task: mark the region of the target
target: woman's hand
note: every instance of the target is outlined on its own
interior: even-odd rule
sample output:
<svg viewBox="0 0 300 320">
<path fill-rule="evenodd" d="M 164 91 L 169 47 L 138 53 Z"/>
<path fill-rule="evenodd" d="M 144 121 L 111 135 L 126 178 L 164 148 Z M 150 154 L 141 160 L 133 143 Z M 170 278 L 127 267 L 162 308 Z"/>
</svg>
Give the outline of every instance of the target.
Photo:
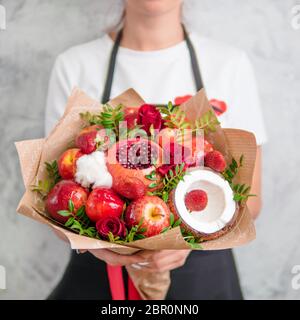
<svg viewBox="0 0 300 320">
<path fill-rule="evenodd" d="M 97 258 L 105 262 L 110 265 L 115 266 L 127 266 L 129 265 L 142 263 L 146 260 L 141 256 L 137 254 L 138 253 L 131 255 L 125 255 L 119 254 L 107 249 L 89 249 L 91 250 L 87 250 L 92 254 Z M 81 253 L 84 253 L 86 250 L 80 250 Z"/>
<path fill-rule="evenodd" d="M 191 250 L 160 250 L 158 251 L 144 250 L 134 254 L 143 258 L 143 263 L 134 267 L 142 267 L 143 271 L 150 272 L 159 272 L 170 271 L 180 267 L 184 265 L 189 254 L 190 254 Z"/>
<path fill-rule="evenodd" d="M 110 265 L 117 266 L 131 266 L 138 269 L 142 269 L 146 272 L 159 272 L 170 271 L 184 265 L 187 258 L 191 250 L 158 250 L 160 251 L 144 250 L 140 251 L 132 255 L 124 255 L 113 252 L 107 249 L 92 249 L 94 250 L 87 250 L 94 255 L 94 256 Z M 86 251 L 82 250 L 79 252 L 83 253 Z"/>
<path fill-rule="evenodd" d="M 107 249 L 90 249 L 89 252 L 93 254 L 97 258 L 102 260 L 108 264 L 114 266 L 132 266 L 138 269 L 142 269 L 146 272 L 159 272 L 170 271 L 184 265 L 187 258 L 191 250 L 159 250 L 155 251 L 151 250 L 142 250 L 132 255 L 125 255 L 119 254 Z M 66 242 L 69 242 L 66 236 L 60 231 L 54 228 L 53 229 L 56 235 L 62 240 Z M 88 250 L 79 250 L 80 253 L 84 253 Z"/>
</svg>

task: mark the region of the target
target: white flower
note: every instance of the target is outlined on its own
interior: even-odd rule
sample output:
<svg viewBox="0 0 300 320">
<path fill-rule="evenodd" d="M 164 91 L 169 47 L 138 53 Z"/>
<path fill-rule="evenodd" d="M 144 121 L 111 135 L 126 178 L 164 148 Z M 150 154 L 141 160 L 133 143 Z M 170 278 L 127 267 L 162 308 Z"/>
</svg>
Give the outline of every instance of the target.
<svg viewBox="0 0 300 320">
<path fill-rule="evenodd" d="M 89 187 L 93 184 L 93 188 L 100 187 L 106 187 L 111 188 L 112 184 L 112 175 L 108 172 L 105 161 L 105 156 L 103 152 L 99 151 L 94 152 L 83 156 L 78 159 L 76 164 L 77 168 L 75 176 L 75 181 L 84 187 Z"/>
</svg>

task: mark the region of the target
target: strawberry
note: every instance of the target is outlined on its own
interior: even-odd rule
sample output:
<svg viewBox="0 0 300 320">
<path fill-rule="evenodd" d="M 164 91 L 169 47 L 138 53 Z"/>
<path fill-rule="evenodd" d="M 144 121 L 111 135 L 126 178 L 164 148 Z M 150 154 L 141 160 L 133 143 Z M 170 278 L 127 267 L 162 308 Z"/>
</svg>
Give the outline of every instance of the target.
<svg viewBox="0 0 300 320">
<path fill-rule="evenodd" d="M 226 162 L 224 157 L 222 153 L 218 151 L 214 150 L 214 151 L 209 152 L 205 155 L 204 162 L 205 166 L 210 168 L 218 172 L 222 172 L 225 170 L 226 166 Z"/>
<path fill-rule="evenodd" d="M 118 193 L 126 198 L 131 199 L 137 199 L 145 195 L 146 191 L 146 186 L 139 178 L 127 176 L 126 178 L 122 177 L 113 181 L 113 189 Z"/>
<path fill-rule="evenodd" d="M 186 194 L 185 199 L 185 204 L 188 210 L 191 211 L 201 211 L 205 209 L 208 201 L 207 194 L 204 190 L 193 190 Z"/>
</svg>

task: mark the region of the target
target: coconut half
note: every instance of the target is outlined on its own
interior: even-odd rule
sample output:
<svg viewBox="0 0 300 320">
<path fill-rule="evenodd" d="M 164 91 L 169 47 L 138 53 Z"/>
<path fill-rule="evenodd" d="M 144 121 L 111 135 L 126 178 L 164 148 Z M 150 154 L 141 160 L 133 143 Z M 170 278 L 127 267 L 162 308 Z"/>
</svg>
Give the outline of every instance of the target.
<svg viewBox="0 0 300 320">
<path fill-rule="evenodd" d="M 220 231 L 232 222 L 237 208 L 236 202 L 233 199 L 233 192 L 228 182 L 220 175 L 209 169 L 196 169 L 190 171 L 185 177 L 183 181 L 179 182 L 173 194 L 172 202 L 177 215 L 182 219 L 184 226 L 191 230 L 202 235 L 214 235 L 213 239 L 221 235 Z M 208 201 L 206 208 L 201 211 L 189 211 L 185 204 L 185 197 L 190 191 L 199 189 L 203 190 L 207 193 Z"/>
</svg>

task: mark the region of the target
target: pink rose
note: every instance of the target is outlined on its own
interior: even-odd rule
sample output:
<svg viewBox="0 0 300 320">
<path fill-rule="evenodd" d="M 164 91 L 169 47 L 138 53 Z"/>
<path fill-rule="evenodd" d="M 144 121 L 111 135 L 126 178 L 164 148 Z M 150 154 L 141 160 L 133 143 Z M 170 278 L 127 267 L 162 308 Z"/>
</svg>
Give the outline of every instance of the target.
<svg viewBox="0 0 300 320">
<path fill-rule="evenodd" d="M 150 134 L 150 128 L 152 125 L 154 129 L 156 129 L 160 130 L 163 126 L 163 120 L 159 111 L 154 105 L 145 104 L 139 107 L 138 114 L 137 123 L 138 125 L 142 125 L 144 130 L 146 131 L 149 136 Z"/>
<path fill-rule="evenodd" d="M 108 218 L 103 218 L 97 221 L 96 226 L 96 228 L 100 236 L 104 238 L 108 238 L 108 235 L 110 231 L 114 236 L 118 236 L 122 238 L 126 236 L 126 230 L 125 225 L 123 221 L 116 217 L 106 217 Z"/>
</svg>

